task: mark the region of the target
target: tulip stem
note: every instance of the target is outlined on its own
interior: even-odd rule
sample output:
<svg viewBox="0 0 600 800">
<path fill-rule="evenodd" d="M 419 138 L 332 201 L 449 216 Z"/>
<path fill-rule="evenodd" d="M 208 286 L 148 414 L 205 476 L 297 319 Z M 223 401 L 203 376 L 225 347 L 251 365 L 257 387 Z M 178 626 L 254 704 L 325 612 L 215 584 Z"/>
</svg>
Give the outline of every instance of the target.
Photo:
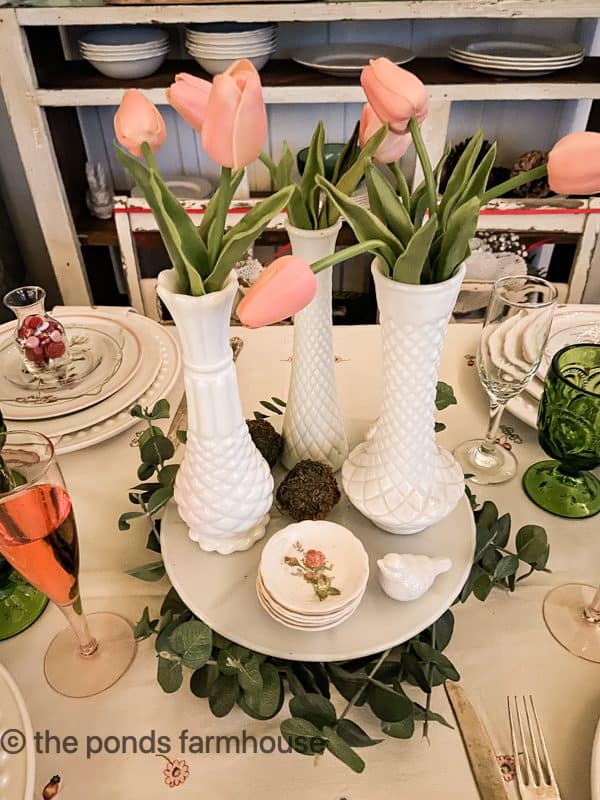
<svg viewBox="0 0 600 800">
<path fill-rule="evenodd" d="M 402 172 L 397 162 L 390 162 L 388 165 L 395 179 L 396 183 L 397 192 L 399 195 L 405 208 L 410 212 L 410 193 L 406 178 Z"/>
<path fill-rule="evenodd" d="M 512 190 L 532 181 L 540 179 L 547 175 L 547 168 L 545 164 L 526 171 L 522 172 L 506 181 L 495 186 L 488 190 L 482 197 L 482 206 L 491 200 L 501 196 Z"/>
<path fill-rule="evenodd" d="M 150 169 L 158 173 L 159 173 L 159 169 L 152 150 L 150 146 L 147 142 L 141 142 L 141 150 L 144 157 Z"/>
<path fill-rule="evenodd" d="M 215 216 L 208 234 L 209 256 L 210 254 L 211 267 L 215 265 L 221 248 L 227 215 L 231 199 L 230 192 L 232 172 L 231 167 L 221 166 L 221 176 Z"/>
<path fill-rule="evenodd" d="M 318 260 L 311 265 L 312 271 L 316 274 L 341 262 L 367 252 L 371 252 L 376 255 L 379 248 L 386 248 L 385 243 L 379 240 L 371 239 L 349 247 Z"/>
<path fill-rule="evenodd" d="M 432 166 L 421 133 L 420 127 L 415 118 L 411 118 L 409 122 L 409 128 L 417 154 L 422 167 L 427 191 L 430 215 L 438 215 L 436 184 Z"/>
</svg>

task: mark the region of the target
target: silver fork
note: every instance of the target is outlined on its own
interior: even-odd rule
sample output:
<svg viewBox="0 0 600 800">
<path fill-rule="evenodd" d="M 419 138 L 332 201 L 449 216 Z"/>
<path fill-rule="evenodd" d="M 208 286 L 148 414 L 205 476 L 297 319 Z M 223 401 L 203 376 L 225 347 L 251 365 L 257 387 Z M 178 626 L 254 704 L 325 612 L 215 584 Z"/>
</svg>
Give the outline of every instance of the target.
<svg viewBox="0 0 600 800">
<path fill-rule="evenodd" d="M 558 787 L 551 766 L 546 744 L 531 695 L 527 697 L 508 697 L 508 711 L 517 782 L 522 800 L 561 800 Z"/>
</svg>

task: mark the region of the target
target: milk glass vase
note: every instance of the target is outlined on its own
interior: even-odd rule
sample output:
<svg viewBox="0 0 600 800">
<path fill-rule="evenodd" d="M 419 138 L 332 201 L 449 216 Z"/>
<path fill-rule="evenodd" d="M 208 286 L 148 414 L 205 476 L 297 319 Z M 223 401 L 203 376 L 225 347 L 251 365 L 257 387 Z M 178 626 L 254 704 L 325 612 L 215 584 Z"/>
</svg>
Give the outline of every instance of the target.
<svg viewBox="0 0 600 800">
<path fill-rule="evenodd" d="M 292 369 L 286 410 L 283 423 L 284 450 L 282 458 L 284 466 L 289 469 L 301 460 L 310 459 L 325 463 L 335 471 L 341 467 L 348 453 L 348 445 L 337 394 L 332 329 L 332 270 L 328 269 L 317 274 L 317 292 L 311 303 L 295 315 Z M 301 257 L 310 264 L 333 253 L 341 224 L 341 220 L 331 226 L 323 229 L 300 229 L 288 223 L 286 227 L 294 255 Z"/>
</svg>

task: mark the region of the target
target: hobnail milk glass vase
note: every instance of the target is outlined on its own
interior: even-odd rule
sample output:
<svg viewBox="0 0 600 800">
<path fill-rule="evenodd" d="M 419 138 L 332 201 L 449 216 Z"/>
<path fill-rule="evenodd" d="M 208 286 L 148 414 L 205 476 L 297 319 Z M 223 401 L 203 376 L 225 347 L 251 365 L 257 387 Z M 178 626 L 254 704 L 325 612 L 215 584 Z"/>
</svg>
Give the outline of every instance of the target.
<svg viewBox="0 0 600 800">
<path fill-rule="evenodd" d="M 342 469 L 342 480 L 345 491 L 353 505 L 376 525 L 386 531 L 398 534 L 415 533 L 439 521 L 454 509 L 464 492 L 464 478 L 462 470 L 451 454 L 437 446 L 434 431 L 435 396 L 441 352 L 446 329 L 465 273 L 464 264 L 453 278 L 441 283 L 425 285 L 411 285 L 394 281 L 384 274 L 376 259 L 372 268 L 380 314 L 383 349 L 383 402 L 381 414 L 368 439 L 351 452 Z"/>
<path fill-rule="evenodd" d="M 335 472 L 340 468 L 348 453 L 348 446 L 337 394 L 332 329 L 332 269 L 327 269 L 317 275 L 317 293 L 309 305 L 295 315 L 292 369 L 286 410 L 283 422 L 284 449 L 282 459 L 284 466 L 289 469 L 305 458 L 327 463 Z M 287 223 L 286 227 L 294 254 L 311 263 L 334 252 L 337 237 L 341 224 L 339 220 L 335 225 L 325 229 L 313 230 L 299 229 Z"/>
<path fill-rule="evenodd" d="M 220 291 L 196 297 L 178 293 L 175 270 L 166 270 L 158 275 L 157 293 L 171 313 L 179 334 L 184 360 L 184 380 L 188 412 L 187 440 L 184 457 L 176 478 L 174 496 L 180 516 L 189 527 L 189 536 L 204 550 L 226 554 L 247 549 L 264 535 L 272 502 L 273 480 L 268 465 L 253 443 L 242 410 L 232 352 L 229 342 L 229 325 L 232 306 L 238 287 L 237 277 L 231 274 Z"/>
</svg>

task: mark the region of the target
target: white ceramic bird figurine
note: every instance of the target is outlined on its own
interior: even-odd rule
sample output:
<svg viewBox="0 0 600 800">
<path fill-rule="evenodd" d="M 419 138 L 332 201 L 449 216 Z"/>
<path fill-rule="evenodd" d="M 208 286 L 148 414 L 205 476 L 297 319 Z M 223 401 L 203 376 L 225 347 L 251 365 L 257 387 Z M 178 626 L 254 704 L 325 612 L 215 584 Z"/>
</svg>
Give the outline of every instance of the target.
<svg viewBox="0 0 600 800">
<path fill-rule="evenodd" d="M 424 555 L 388 553 L 382 559 L 377 560 L 379 582 L 384 592 L 393 599 L 401 601 L 415 600 L 421 596 L 431 587 L 436 576 L 449 570 L 453 564 L 449 558 L 434 558 Z"/>
</svg>

